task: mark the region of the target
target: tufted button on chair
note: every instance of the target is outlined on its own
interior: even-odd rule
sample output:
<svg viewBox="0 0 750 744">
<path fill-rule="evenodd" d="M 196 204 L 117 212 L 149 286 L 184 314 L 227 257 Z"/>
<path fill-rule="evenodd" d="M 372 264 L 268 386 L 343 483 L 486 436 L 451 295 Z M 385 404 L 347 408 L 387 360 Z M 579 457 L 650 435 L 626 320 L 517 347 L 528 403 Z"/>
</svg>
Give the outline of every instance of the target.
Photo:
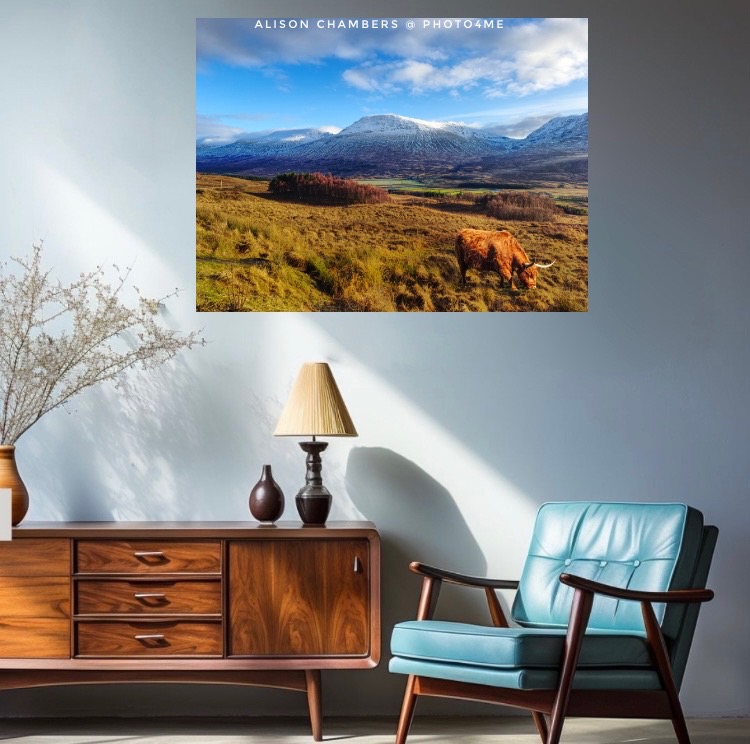
<svg viewBox="0 0 750 744">
<path fill-rule="evenodd" d="M 521 582 L 470 577 L 414 562 L 409 568 L 424 578 L 416 620 L 397 624 L 392 634 L 390 671 L 408 675 L 396 741 L 405 744 L 418 695 L 453 697 L 503 704 L 530 710 L 543 744 L 558 744 L 566 715 L 594 717 L 631 717 L 671 719 L 679 744 L 691 744 L 678 696 L 701 603 L 714 597 L 705 587 L 718 532 L 716 527 L 704 526 L 701 512 L 682 504 L 564 502 L 544 504 L 538 512 Z M 488 601 L 492 626 L 440 621 L 432 618 L 442 581 L 483 589 Z M 496 589 L 517 589 L 509 623 L 495 593 Z"/>
</svg>

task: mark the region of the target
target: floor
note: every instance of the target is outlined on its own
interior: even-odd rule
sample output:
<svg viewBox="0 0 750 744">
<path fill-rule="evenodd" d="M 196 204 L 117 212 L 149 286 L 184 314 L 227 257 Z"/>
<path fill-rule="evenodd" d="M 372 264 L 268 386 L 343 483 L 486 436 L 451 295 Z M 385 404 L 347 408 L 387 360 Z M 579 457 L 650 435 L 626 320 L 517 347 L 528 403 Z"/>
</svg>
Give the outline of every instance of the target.
<svg viewBox="0 0 750 744">
<path fill-rule="evenodd" d="M 6 720 L 0 723 L 0 741 L 32 744 L 313 744 L 307 722 L 302 719 L 122 719 Z M 410 744 L 449 744 L 455 742 L 466 744 L 540 744 L 530 719 L 514 717 L 510 718 L 442 718 L 416 719 L 409 740 Z M 676 744 L 669 722 L 571 719 L 566 725 L 561 744 Z M 395 721 L 383 719 L 331 719 L 324 722 L 324 741 L 355 744 L 393 744 Z M 696 719 L 688 721 L 692 744 L 747 744 L 750 740 L 750 719 Z"/>
</svg>

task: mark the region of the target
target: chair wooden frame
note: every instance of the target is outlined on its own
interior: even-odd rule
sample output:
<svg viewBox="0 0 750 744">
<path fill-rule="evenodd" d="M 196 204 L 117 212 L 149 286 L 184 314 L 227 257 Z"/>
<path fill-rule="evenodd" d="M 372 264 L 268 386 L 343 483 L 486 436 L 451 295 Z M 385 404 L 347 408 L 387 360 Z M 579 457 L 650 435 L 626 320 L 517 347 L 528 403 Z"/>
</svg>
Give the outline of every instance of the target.
<svg viewBox="0 0 750 744">
<path fill-rule="evenodd" d="M 412 721 L 418 695 L 464 699 L 506 705 L 530 711 L 543 744 L 559 744 L 565 716 L 598 717 L 650 718 L 671 720 L 679 744 L 691 744 L 672 671 L 666 643 L 652 606 L 653 602 L 701 603 L 711 600 L 715 594 L 709 589 L 693 589 L 658 592 L 633 591 L 589 580 L 568 574 L 562 574 L 559 581 L 575 589 L 561 661 L 558 685 L 555 690 L 521 690 L 458 682 L 414 675 L 408 676 L 396 737 L 396 744 L 405 744 Z M 662 685 L 661 690 L 573 690 L 575 670 L 596 593 L 621 600 L 640 601 L 648 644 L 654 665 Z M 423 580 L 416 620 L 429 620 L 433 615 L 443 582 L 484 589 L 492 622 L 497 627 L 510 627 L 495 590 L 500 589 L 516 589 L 519 582 L 467 576 L 414 562 L 410 564 L 410 570 L 422 576 Z"/>
</svg>

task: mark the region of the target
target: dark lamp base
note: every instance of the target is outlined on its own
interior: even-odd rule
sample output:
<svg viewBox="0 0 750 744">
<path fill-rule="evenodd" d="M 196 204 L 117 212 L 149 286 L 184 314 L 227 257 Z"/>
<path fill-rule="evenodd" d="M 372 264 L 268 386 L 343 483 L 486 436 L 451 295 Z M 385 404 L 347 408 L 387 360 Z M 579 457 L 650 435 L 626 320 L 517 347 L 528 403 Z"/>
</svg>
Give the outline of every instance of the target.
<svg viewBox="0 0 750 744">
<path fill-rule="evenodd" d="M 295 500 L 298 512 L 303 523 L 307 525 L 324 525 L 330 511 L 332 499 L 329 493 L 328 495 L 308 496 L 297 495 Z"/>
<path fill-rule="evenodd" d="M 306 462 L 307 469 L 304 487 L 299 491 L 296 497 L 296 505 L 302 521 L 305 525 L 324 525 L 330 511 L 332 499 L 331 495 L 322 482 L 322 463 L 320 454 L 328 446 L 326 442 L 312 441 L 306 442 L 300 442 L 300 447 L 307 453 Z"/>
</svg>

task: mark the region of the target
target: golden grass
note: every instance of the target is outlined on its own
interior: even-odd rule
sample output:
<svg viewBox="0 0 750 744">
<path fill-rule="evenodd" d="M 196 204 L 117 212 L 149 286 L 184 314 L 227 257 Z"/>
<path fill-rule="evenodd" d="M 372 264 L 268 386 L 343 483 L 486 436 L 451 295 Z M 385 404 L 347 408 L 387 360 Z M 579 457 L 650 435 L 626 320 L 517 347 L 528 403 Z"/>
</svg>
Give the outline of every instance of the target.
<svg viewBox="0 0 750 744">
<path fill-rule="evenodd" d="M 267 193 L 268 182 L 199 174 L 197 202 L 197 310 L 202 311 L 577 311 L 587 310 L 588 261 L 586 216 L 561 214 L 554 224 L 518 221 L 506 224 L 477 212 L 471 199 L 457 201 L 393 194 L 390 203 L 373 205 L 323 206 L 280 200 Z M 557 261 L 553 267 L 540 271 L 537 290 L 500 288 L 498 275 L 469 270 L 467 286 L 462 288 L 454 252 L 455 235 L 465 227 L 512 231 L 532 258 Z"/>
</svg>

